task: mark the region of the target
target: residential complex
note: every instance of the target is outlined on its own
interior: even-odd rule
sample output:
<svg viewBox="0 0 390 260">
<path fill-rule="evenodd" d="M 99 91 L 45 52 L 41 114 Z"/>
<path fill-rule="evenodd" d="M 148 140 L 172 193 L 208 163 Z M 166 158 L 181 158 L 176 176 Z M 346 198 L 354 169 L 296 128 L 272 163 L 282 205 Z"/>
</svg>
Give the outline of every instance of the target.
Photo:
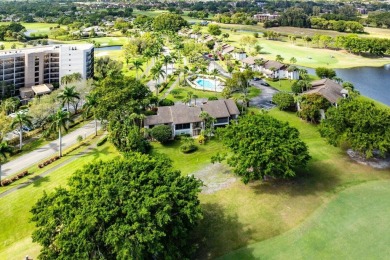
<svg viewBox="0 0 390 260">
<path fill-rule="evenodd" d="M 92 44 L 71 44 L 67 45 L 55 45 L 4 51 L 0 51 L 0 84 L 13 85 L 13 95 L 17 95 L 20 88 L 33 86 L 47 83 L 54 84 L 58 84 L 63 76 L 75 73 L 80 73 L 82 78 L 86 79 L 93 76 L 94 66 L 94 48 Z"/>
</svg>

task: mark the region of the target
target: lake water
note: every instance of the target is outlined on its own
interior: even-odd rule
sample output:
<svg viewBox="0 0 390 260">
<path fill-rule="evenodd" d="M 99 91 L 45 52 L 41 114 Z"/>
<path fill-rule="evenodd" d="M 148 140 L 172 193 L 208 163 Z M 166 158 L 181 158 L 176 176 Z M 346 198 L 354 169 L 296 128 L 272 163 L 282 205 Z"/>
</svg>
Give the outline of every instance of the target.
<svg viewBox="0 0 390 260">
<path fill-rule="evenodd" d="M 95 48 L 95 51 L 108 51 L 121 50 L 122 48 L 122 46 L 105 46 L 107 47 L 103 47 Z"/>
<path fill-rule="evenodd" d="M 362 95 L 366 96 L 390 106 L 390 63 L 382 67 L 362 67 L 346 69 L 335 69 L 337 76 L 345 81 L 348 81 L 354 84 L 356 90 L 360 91 Z M 304 68 L 308 70 L 309 74 L 315 74 L 315 69 L 309 68 Z"/>
</svg>

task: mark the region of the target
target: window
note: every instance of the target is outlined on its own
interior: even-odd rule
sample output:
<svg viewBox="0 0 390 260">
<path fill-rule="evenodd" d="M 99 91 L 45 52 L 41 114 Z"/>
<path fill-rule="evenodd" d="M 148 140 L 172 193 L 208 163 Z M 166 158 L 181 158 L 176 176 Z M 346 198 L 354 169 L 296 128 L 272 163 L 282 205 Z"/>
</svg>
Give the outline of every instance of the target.
<svg viewBox="0 0 390 260">
<path fill-rule="evenodd" d="M 184 124 L 176 124 L 175 126 L 175 130 L 179 130 L 190 129 L 190 123 L 186 123 Z"/>
</svg>

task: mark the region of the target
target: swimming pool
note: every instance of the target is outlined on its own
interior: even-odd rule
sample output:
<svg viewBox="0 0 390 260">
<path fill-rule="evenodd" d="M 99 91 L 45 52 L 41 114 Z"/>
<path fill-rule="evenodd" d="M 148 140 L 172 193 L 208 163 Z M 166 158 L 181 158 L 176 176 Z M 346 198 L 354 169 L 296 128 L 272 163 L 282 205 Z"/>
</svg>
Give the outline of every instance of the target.
<svg viewBox="0 0 390 260">
<path fill-rule="evenodd" d="M 214 81 L 208 79 L 202 78 L 197 78 L 199 79 L 195 80 L 196 84 L 197 84 L 201 87 L 205 89 L 215 91 L 215 87 L 216 87 L 215 85 L 219 86 L 218 85 L 218 81 L 216 85 L 214 82 Z"/>
</svg>

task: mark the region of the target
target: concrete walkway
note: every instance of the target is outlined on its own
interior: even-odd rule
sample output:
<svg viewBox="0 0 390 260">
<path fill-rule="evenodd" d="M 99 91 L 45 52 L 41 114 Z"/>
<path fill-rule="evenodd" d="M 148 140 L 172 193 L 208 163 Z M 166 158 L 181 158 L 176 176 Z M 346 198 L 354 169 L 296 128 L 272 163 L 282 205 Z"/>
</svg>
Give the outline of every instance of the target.
<svg viewBox="0 0 390 260">
<path fill-rule="evenodd" d="M 63 158 L 64 161 L 52 168 L 42 173 L 31 178 L 27 181 L 16 186 L 0 194 L 0 198 L 4 197 L 13 192 L 17 190 L 25 187 L 42 178 L 43 178 L 51 173 L 75 160 L 88 153 L 97 147 L 95 142 L 94 144 L 90 145 L 85 149 L 77 154 L 69 158 Z M 100 138 L 102 138 L 107 135 L 105 134 Z"/>
<path fill-rule="evenodd" d="M 58 139 L 51 142 L 41 147 L 40 147 L 29 153 L 21 156 L 2 165 L 2 179 L 8 176 L 19 173 L 25 169 L 46 159 L 53 156 L 57 155 L 59 148 Z M 77 143 L 77 137 L 82 136 L 85 140 L 85 137 L 89 136 L 95 133 L 95 125 L 94 121 L 92 121 L 70 133 L 63 136 L 62 141 L 62 149 L 64 150 Z M 98 128 L 100 128 L 100 124 L 98 124 Z"/>
</svg>

